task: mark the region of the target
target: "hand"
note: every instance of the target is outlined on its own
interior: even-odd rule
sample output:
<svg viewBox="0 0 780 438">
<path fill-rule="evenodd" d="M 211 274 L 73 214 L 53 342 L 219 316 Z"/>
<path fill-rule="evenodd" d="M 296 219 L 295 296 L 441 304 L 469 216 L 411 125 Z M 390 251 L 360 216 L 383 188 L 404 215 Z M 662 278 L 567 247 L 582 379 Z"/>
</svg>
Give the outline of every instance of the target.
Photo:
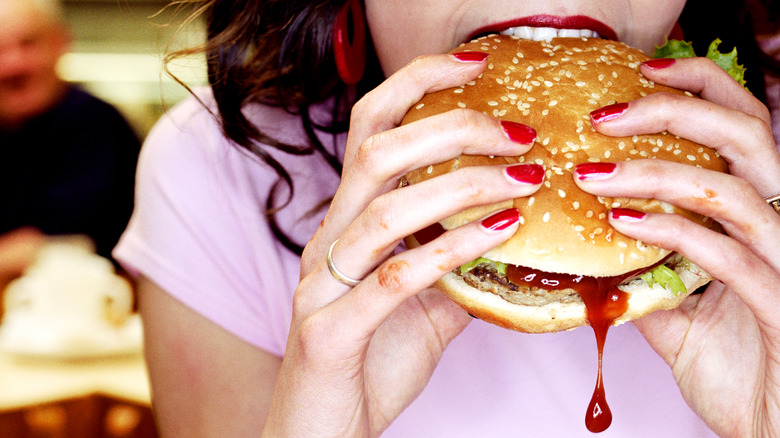
<svg viewBox="0 0 780 438">
<path fill-rule="evenodd" d="M 472 206 L 503 201 L 533 193 L 542 185 L 514 180 L 506 167 L 471 167 L 397 190 L 399 178 L 409 171 L 465 154 L 520 155 L 531 147 L 511 139 L 511 128 L 486 115 L 468 110 L 457 110 L 398 127 L 402 117 L 426 93 L 459 85 L 475 78 L 486 66 L 486 61 L 463 62 L 451 55 L 420 57 L 385 81 L 354 106 L 348 139 L 342 181 L 323 224 L 306 248 L 302 258 L 302 278 L 294 298 L 294 313 L 286 352 L 265 433 L 269 436 L 378 436 L 423 389 L 448 343 L 466 326 L 471 317 L 430 286 L 446 273 L 507 240 L 517 228 L 517 211 L 510 210 L 448 232 L 424 246 L 393 255 L 402 238 L 452 214 Z M 364 279 L 352 289 L 333 278 L 326 264 L 326 253 L 335 239 L 333 261 L 348 277 Z M 522 168 L 541 173 L 534 164 Z"/>
<path fill-rule="evenodd" d="M 714 64 L 704 59 L 683 59 L 664 69 L 643 68 L 642 72 L 654 81 L 700 94 L 702 99 L 655 94 L 632 102 L 626 112 L 614 120 L 595 124 L 597 131 L 616 136 L 658 132 L 664 130 L 714 148 L 729 162 L 730 175 L 658 160 L 641 160 L 618 163 L 615 171 L 603 178 L 576 182 L 585 190 L 598 195 L 659 199 L 711 217 L 722 224 L 727 234 L 722 235 L 674 215 L 648 214 L 643 217 L 623 217 L 612 212 L 609 220 L 617 230 L 627 235 L 683 254 L 716 278 L 703 294 L 689 297 L 675 310 L 655 313 L 634 322 L 652 346 L 669 364 L 687 402 L 721 437 L 777 436 L 780 431 L 780 247 L 776 244 L 780 230 L 780 218 L 763 198 L 780 193 L 780 158 L 772 137 L 767 109 Z"/>
</svg>

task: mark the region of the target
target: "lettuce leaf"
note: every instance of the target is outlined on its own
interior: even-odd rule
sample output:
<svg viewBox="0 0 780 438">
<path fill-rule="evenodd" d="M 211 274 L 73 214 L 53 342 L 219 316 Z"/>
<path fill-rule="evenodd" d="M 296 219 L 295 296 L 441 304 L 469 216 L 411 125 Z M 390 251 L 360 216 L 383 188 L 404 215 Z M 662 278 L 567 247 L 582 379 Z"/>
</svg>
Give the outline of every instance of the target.
<svg viewBox="0 0 780 438">
<path fill-rule="evenodd" d="M 665 288 L 670 290 L 677 297 L 681 293 L 687 293 L 687 288 L 675 271 L 664 265 L 659 265 L 651 271 L 644 274 L 640 277 L 651 287 L 655 284 L 658 284 Z"/>
<path fill-rule="evenodd" d="M 657 45 L 652 57 L 656 58 L 685 58 L 696 57 L 696 55 L 692 45 L 690 42 L 672 39 L 671 41 L 667 39 L 665 44 L 659 47 Z"/>
<path fill-rule="evenodd" d="M 744 77 L 746 69 L 737 62 L 737 51 L 736 46 L 730 53 L 723 53 L 718 50 L 721 40 L 716 38 L 709 46 L 706 57 L 714 61 L 719 66 L 727 72 L 744 87 L 747 88 Z"/>
<path fill-rule="evenodd" d="M 497 272 L 503 275 L 507 274 L 506 273 L 507 265 L 501 262 L 494 261 L 483 257 L 474 260 L 461 266 L 459 271 L 463 274 L 468 272 L 480 264 L 485 263 L 492 264 Z"/>
<path fill-rule="evenodd" d="M 728 73 L 739 83 L 748 90 L 744 77 L 746 69 L 737 62 L 737 51 L 736 46 L 730 53 L 722 53 L 718 48 L 722 41 L 716 38 L 710 45 L 707 52 L 706 57 L 712 60 L 719 66 Z M 690 42 L 677 40 L 667 40 L 666 43 L 661 47 L 656 46 L 653 56 L 655 58 L 684 58 L 697 56 Z"/>
</svg>

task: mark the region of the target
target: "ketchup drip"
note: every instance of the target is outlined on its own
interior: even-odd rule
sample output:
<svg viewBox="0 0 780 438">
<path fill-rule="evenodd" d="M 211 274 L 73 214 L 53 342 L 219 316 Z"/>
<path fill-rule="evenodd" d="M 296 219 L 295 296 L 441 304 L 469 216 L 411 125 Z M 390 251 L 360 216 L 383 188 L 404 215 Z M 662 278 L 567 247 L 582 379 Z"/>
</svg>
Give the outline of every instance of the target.
<svg viewBox="0 0 780 438">
<path fill-rule="evenodd" d="M 596 433 L 606 430 L 612 422 L 612 413 L 607 403 L 602 374 L 603 351 L 608 330 L 615 320 L 628 310 L 628 294 L 620 290 L 616 287 L 626 280 L 642 274 L 655 266 L 611 277 L 594 277 L 551 273 L 515 265 L 508 265 L 506 274 L 509 281 L 521 286 L 536 287 L 548 290 L 557 290 L 572 289 L 580 295 L 586 307 L 586 317 L 595 334 L 598 353 L 598 371 L 596 385 L 586 413 L 585 422 L 589 431 Z M 416 240 L 421 244 L 428 243 L 443 233 L 444 229 L 437 223 L 415 234 Z"/>
<path fill-rule="evenodd" d="M 619 276 L 609 277 L 592 277 L 550 273 L 510 264 L 507 268 L 507 278 L 515 284 L 552 290 L 573 289 L 580 295 L 586 307 L 586 316 L 595 334 L 598 352 L 598 371 L 596 385 L 585 418 L 586 427 L 592 432 L 601 432 L 607 429 L 612 421 L 612 413 L 607 403 L 603 381 L 602 372 L 603 352 L 607 334 L 609 328 L 616 319 L 625 313 L 628 307 L 628 294 L 619 290 L 617 286 L 625 280 L 638 275 L 638 271 L 630 272 Z"/>
</svg>

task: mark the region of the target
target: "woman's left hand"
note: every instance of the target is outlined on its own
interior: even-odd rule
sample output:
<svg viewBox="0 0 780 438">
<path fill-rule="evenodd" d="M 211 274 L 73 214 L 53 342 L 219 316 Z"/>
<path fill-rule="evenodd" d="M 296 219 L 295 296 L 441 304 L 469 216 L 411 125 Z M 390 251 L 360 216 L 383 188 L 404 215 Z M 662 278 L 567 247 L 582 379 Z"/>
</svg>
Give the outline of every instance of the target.
<svg viewBox="0 0 780 438">
<path fill-rule="evenodd" d="M 780 244 L 780 217 L 763 199 L 780 193 L 780 155 L 772 137 L 767 109 L 712 62 L 702 58 L 680 59 L 665 68 L 642 67 L 642 73 L 654 81 L 699 94 L 703 99 L 657 93 L 632 102 L 624 113 L 612 120 L 593 124 L 597 130 L 608 135 L 621 136 L 666 131 L 716 149 L 729 163 L 730 174 L 717 173 L 692 166 L 655 160 L 635 160 L 618 163 L 614 171 L 594 179 L 575 174 L 575 180 L 584 190 L 598 195 L 658 199 L 713 218 L 724 226 L 725 235 L 695 224 L 677 215 L 653 214 L 639 215 L 613 210 L 609 220 L 617 230 L 632 237 L 681 253 L 711 274 L 715 279 L 703 294 L 690 296 L 675 310 L 654 313 L 634 322 L 650 344 L 670 366 L 685 399 L 713 430 L 721 436 L 780 436 Z"/>
</svg>

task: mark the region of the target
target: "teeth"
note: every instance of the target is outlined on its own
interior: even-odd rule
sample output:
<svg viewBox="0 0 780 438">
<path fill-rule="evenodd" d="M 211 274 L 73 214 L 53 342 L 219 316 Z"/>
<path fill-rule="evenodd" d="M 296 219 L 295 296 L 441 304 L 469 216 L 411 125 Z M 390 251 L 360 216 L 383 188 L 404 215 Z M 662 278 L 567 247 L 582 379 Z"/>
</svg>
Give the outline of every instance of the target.
<svg viewBox="0 0 780 438">
<path fill-rule="evenodd" d="M 598 33 L 585 29 L 559 29 L 547 27 L 540 27 L 536 28 L 527 26 L 522 26 L 507 29 L 501 32 L 502 35 L 507 35 L 514 36 L 520 39 L 525 39 L 537 41 L 543 41 L 550 42 L 554 37 L 587 38 L 599 38 Z"/>
</svg>

